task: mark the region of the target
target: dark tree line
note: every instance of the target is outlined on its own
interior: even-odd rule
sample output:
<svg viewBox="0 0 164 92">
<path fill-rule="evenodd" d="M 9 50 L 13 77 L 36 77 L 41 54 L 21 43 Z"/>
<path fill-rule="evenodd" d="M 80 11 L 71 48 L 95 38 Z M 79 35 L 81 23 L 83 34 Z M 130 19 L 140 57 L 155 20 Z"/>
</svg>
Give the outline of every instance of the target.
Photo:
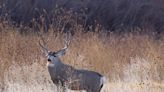
<svg viewBox="0 0 164 92">
<path fill-rule="evenodd" d="M 67 12 L 70 11 L 71 19 L 69 20 L 73 20 L 82 25 L 86 28 L 87 31 L 91 30 L 95 30 L 94 29 L 97 24 L 100 24 L 104 30 L 110 31 L 114 31 L 118 30 L 125 31 L 127 27 L 128 28 L 141 28 L 150 27 L 154 30 L 158 32 L 162 32 L 164 29 L 164 6 L 163 8 L 164 1 L 160 0 L 1 0 L 0 5 L 1 3 L 0 13 L 2 18 L 6 17 L 5 18 L 17 25 L 22 24 L 27 26 L 31 26 L 32 25 L 32 21 L 34 20 L 39 24 L 43 24 L 46 28 L 44 29 L 48 29 L 49 25 L 52 24 L 57 25 L 60 17 L 67 15 L 66 11 Z M 71 22 L 67 22 L 66 27 L 67 28 L 72 27 L 72 26 Z M 41 21 L 43 17 L 44 21 Z"/>
</svg>

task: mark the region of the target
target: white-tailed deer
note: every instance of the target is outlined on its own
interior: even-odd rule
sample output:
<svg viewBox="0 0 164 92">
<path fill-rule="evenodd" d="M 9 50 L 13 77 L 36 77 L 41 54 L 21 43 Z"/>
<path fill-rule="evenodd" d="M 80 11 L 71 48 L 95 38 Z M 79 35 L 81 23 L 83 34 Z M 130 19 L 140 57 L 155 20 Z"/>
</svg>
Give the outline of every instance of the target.
<svg viewBox="0 0 164 92">
<path fill-rule="evenodd" d="M 63 89 L 63 91 L 67 91 L 67 89 L 74 90 L 84 90 L 88 92 L 100 92 L 105 82 L 105 77 L 98 73 L 93 71 L 84 70 L 76 69 L 73 67 L 65 64 L 61 61 L 59 57 L 65 54 L 68 48 L 70 41 L 69 42 L 67 38 L 67 40 L 65 40 L 65 47 L 62 49 L 58 51 L 54 52 L 48 50 L 46 46 L 39 43 L 43 50 L 47 58 L 48 62 L 47 64 L 49 73 L 54 84 L 59 88 L 60 85 Z"/>
</svg>

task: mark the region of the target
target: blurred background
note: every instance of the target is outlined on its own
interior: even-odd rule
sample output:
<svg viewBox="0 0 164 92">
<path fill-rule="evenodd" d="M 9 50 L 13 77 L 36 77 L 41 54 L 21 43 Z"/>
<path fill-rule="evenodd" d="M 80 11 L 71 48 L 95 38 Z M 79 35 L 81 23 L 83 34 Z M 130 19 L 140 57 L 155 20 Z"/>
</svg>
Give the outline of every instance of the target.
<svg viewBox="0 0 164 92">
<path fill-rule="evenodd" d="M 84 69 L 96 71 L 104 75 L 108 78 L 108 82 L 103 88 L 103 92 L 164 92 L 164 9 L 164 0 L 0 0 L 0 92 L 33 92 L 37 91 L 42 92 L 56 92 L 56 88 L 51 81 L 48 72 L 46 64 L 46 59 L 44 56 L 38 43 L 41 39 L 41 37 L 44 38 L 50 50 L 55 51 L 61 49 L 64 45 L 64 38 L 66 33 L 72 33 L 71 43 L 65 56 L 61 57 L 61 60 L 65 63 L 79 69 Z"/>
</svg>

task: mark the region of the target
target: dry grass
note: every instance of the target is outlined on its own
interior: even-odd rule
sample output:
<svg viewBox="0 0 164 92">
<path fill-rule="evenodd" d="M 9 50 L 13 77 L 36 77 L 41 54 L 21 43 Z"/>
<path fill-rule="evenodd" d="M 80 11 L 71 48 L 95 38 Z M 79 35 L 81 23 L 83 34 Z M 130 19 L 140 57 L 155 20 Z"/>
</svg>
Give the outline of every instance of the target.
<svg viewBox="0 0 164 92">
<path fill-rule="evenodd" d="M 71 39 L 71 44 L 68 51 L 65 56 L 61 58 L 63 62 L 71 65 L 77 68 L 84 69 L 93 70 L 99 72 L 108 77 L 109 81 L 103 89 L 106 92 L 163 92 L 164 90 L 164 38 L 156 39 L 154 35 L 149 34 L 127 33 L 121 35 L 115 34 L 111 34 L 107 36 L 103 34 L 99 34 L 90 32 L 86 33 L 75 32 L 75 36 Z M 46 66 L 46 60 L 43 55 L 38 44 L 39 38 L 35 34 L 31 33 L 27 35 L 22 35 L 16 30 L 20 30 L 19 28 L 9 27 L 1 27 L 0 38 L 0 84 L 0 91 L 3 92 L 54 92 L 55 88 L 50 80 L 48 72 Z M 60 33 L 54 33 L 53 35 L 51 31 L 43 35 L 48 45 L 50 50 L 57 50 L 63 47 L 63 40 L 62 40 L 64 36 Z"/>
</svg>

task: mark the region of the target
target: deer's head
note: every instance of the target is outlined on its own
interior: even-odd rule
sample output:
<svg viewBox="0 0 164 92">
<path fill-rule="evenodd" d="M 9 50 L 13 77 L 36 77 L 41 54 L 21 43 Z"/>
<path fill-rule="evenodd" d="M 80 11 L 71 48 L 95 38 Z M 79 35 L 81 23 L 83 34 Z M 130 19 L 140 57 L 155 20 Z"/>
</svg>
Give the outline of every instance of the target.
<svg viewBox="0 0 164 92">
<path fill-rule="evenodd" d="M 64 40 L 65 44 L 64 48 L 61 49 L 57 51 L 50 51 L 46 46 L 46 44 L 44 40 L 42 38 L 43 44 L 43 45 L 39 42 L 40 47 L 41 47 L 43 52 L 47 58 L 48 64 L 55 64 L 55 62 L 60 62 L 60 61 L 59 57 L 63 56 L 63 54 L 64 56 L 68 48 L 70 42 L 71 41 L 67 39 L 69 38 L 65 39 Z"/>
</svg>

